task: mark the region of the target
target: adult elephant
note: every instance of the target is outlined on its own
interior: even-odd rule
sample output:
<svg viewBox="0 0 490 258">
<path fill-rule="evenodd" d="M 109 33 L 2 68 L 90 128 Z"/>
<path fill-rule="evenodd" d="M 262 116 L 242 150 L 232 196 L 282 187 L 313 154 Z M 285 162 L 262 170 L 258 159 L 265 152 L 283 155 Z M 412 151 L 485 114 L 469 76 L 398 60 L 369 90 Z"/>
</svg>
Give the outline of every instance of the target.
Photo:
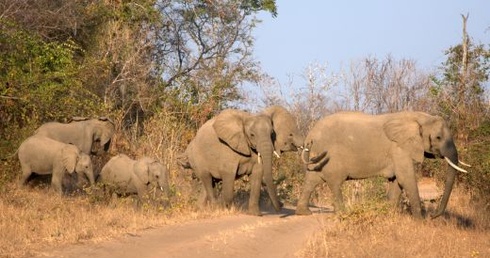
<svg viewBox="0 0 490 258">
<path fill-rule="evenodd" d="M 146 198 L 151 188 L 158 187 L 167 198 L 169 197 L 169 175 L 168 171 L 164 165 L 155 159 L 147 157 L 143 157 L 137 160 L 132 159 L 126 155 L 120 154 L 113 157 L 106 163 L 102 169 L 98 180 L 103 183 L 113 185 L 122 193 L 127 194 L 138 194 L 139 199 Z"/>
<path fill-rule="evenodd" d="M 234 190 L 234 180 L 244 175 L 250 175 L 251 188 L 248 209 L 249 214 L 261 215 L 259 208 L 259 201 L 261 185 L 263 180 L 276 211 L 281 210 L 281 204 L 278 199 L 272 175 L 272 159 L 273 153 L 278 154 L 287 151 L 296 151 L 298 147 L 302 147 L 304 138 L 297 128 L 295 119 L 285 108 L 278 106 L 273 106 L 266 109 L 260 114 L 252 114 L 239 110 L 229 109 L 225 110 L 204 124 L 198 131 L 195 137 L 188 146 L 185 152 L 182 164 L 185 168 L 192 168 L 194 172 L 201 181 L 206 194 L 205 202 L 217 203 L 213 188 L 213 179 L 222 180 L 222 194 L 225 206 L 230 206 L 233 200 Z"/>
<path fill-rule="evenodd" d="M 451 193 L 457 170 L 466 172 L 457 166 L 458 162 L 458 153 L 449 128 L 442 118 L 421 112 L 403 112 L 378 115 L 372 115 L 356 112 L 342 112 L 325 117 L 314 126 L 306 137 L 303 157 L 308 165 L 303 190 L 297 205 L 296 215 L 307 215 L 312 213 L 307 206 L 312 192 L 319 183 L 326 182 L 333 193 L 335 210 L 344 209 L 341 188 L 343 182 L 349 179 L 362 179 L 375 176 L 383 176 L 390 179 L 388 198 L 394 202 L 399 200 L 402 188 L 406 193 L 409 199 L 413 216 L 421 218 L 422 214 L 414 166 L 414 162 L 422 162 L 425 156 L 445 158 L 449 164 L 443 196 L 438 208 L 433 217 L 440 216 L 444 211 Z M 327 151 L 327 155 L 318 155 Z"/>
<path fill-rule="evenodd" d="M 62 182 L 63 176 L 67 173 L 71 174 L 75 172 L 79 175 L 85 175 L 91 184 L 94 184 L 94 178 L 92 162 L 89 156 L 81 151 L 74 145 L 62 143 L 46 137 L 40 136 L 31 136 L 24 141 L 20 146 L 18 150 L 18 155 L 22 170 L 22 175 L 20 181 L 21 185 L 25 184 L 33 172 L 42 175 L 52 174 L 51 185 L 57 192 L 62 193 Z"/>
<path fill-rule="evenodd" d="M 93 119 L 78 117 L 74 117 L 72 122 L 68 123 L 50 122 L 44 124 L 35 131 L 35 135 L 44 136 L 64 143 L 75 144 L 84 154 L 101 154 L 103 148 L 103 151 L 108 151 L 112 137 L 115 131 L 114 123 L 109 119 L 105 117 L 101 117 Z M 101 149 L 97 150 L 97 144 L 100 144 Z"/>
</svg>

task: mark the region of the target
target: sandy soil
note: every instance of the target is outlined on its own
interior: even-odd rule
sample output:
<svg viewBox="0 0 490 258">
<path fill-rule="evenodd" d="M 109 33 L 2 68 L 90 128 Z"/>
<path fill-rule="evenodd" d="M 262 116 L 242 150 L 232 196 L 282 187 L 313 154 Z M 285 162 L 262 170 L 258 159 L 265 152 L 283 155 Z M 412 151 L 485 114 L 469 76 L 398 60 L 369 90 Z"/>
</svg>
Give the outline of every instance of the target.
<svg viewBox="0 0 490 258">
<path fill-rule="evenodd" d="M 331 213 L 321 213 L 317 211 L 311 216 L 293 216 L 294 210 L 289 208 L 284 208 L 279 214 L 265 214 L 261 217 L 251 216 L 243 214 L 203 220 L 198 220 L 176 225 L 170 225 L 155 229 L 147 230 L 140 232 L 136 235 L 127 235 L 118 239 L 98 244 L 87 244 L 68 246 L 49 253 L 42 253 L 37 257 L 89 257 L 93 258 L 114 257 L 126 258 L 133 257 L 167 257 L 174 258 L 181 257 L 198 258 L 217 257 L 266 257 L 270 258 L 279 257 L 296 257 L 297 253 L 302 249 L 308 240 L 320 227 L 324 217 Z"/>
</svg>

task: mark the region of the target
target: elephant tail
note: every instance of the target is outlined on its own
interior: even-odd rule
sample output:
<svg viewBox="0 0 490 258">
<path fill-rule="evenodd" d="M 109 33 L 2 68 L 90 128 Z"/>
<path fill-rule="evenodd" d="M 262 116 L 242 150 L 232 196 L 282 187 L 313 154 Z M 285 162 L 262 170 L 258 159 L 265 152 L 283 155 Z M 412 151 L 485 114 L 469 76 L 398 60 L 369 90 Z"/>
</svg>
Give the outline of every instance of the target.
<svg viewBox="0 0 490 258">
<path fill-rule="evenodd" d="M 18 149 L 13 153 L 4 157 L 0 157 L 0 160 L 3 161 L 7 161 L 15 156 L 19 155 L 18 154 Z"/>
</svg>

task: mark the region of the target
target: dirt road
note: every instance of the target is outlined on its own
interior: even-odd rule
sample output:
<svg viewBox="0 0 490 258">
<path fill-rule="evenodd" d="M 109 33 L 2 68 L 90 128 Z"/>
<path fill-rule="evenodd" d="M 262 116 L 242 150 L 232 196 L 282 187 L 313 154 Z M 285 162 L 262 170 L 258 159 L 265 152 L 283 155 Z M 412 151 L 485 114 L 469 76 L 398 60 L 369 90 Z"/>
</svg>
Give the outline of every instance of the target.
<svg viewBox="0 0 490 258">
<path fill-rule="evenodd" d="M 281 214 L 266 214 L 261 217 L 242 215 L 233 215 L 212 219 L 193 221 L 181 224 L 165 226 L 157 229 L 147 230 L 135 235 L 128 235 L 123 238 L 95 245 L 84 244 L 71 246 L 49 253 L 42 254 L 38 257 L 89 257 L 94 258 L 117 257 L 123 258 L 136 257 L 142 258 L 147 257 L 192 258 L 197 257 L 201 258 L 214 257 L 252 257 L 256 258 L 263 257 L 271 258 L 278 257 L 296 257 L 297 252 L 302 249 L 310 237 L 318 231 L 326 214 L 316 213 L 312 216 L 293 216 L 294 210 L 284 208 Z"/>
</svg>

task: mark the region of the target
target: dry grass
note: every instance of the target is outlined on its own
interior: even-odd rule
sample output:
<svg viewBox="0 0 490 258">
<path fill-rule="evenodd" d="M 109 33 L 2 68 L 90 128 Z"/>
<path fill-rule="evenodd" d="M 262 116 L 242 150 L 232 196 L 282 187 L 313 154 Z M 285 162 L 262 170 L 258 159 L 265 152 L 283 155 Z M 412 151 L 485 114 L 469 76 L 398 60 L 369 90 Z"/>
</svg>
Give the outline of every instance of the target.
<svg viewBox="0 0 490 258">
<path fill-rule="evenodd" d="M 192 179 L 191 171 L 180 171 L 173 160 L 178 151 L 166 149 L 158 145 L 151 148 L 165 150 L 165 156 L 161 151 L 153 153 L 169 166 L 173 196 L 169 207 L 144 206 L 140 208 L 136 207 L 132 198 L 122 198 L 114 199 L 96 192 L 85 195 L 60 197 L 52 192 L 49 186 L 19 188 L 15 183 L 4 180 L 5 184 L 0 186 L 0 257 L 28 257 L 54 246 L 66 245 L 83 242 L 99 242 L 126 234 L 135 234 L 140 230 L 202 218 L 211 218 L 239 212 L 242 207 L 246 208 L 246 202 L 250 185 L 246 177 L 235 182 L 236 195 L 235 200 L 238 209 L 226 210 L 220 209 L 198 210 L 196 206 L 199 183 Z M 448 209 L 448 215 L 434 220 L 416 221 L 406 214 L 393 213 L 379 198 L 384 195 L 383 180 L 375 178 L 368 180 L 345 182 L 344 193 L 346 205 L 352 207 L 349 213 L 331 216 L 325 221 L 325 225 L 302 252 L 303 257 L 490 257 L 490 219 L 489 208 L 471 202 L 468 194 L 459 189 L 453 192 Z M 296 172 L 302 170 L 294 153 L 282 156 L 276 167 L 276 181 L 281 199 L 294 205 L 300 192 L 304 174 Z M 325 184 L 316 189 L 312 200 L 318 205 L 323 207 L 330 206 L 332 199 L 331 192 Z M 151 141 L 154 134 L 150 134 L 146 137 Z"/>
<path fill-rule="evenodd" d="M 326 219 L 323 227 L 309 242 L 307 246 L 302 252 L 302 257 L 451 257 L 490 257 L 490 214 L 488 214 L 488 207 L 482 207 L 477 204 L 470 202 L 470 197 L 460 190 L 454 190 L 446 215 L 433 220 L 428 219 L 421 221 L 414 219 L 406 213 L 397 213 L 385 208 L 386 204 L 380 203 L 370 206 L 361 204 L 351 207 L 350 211 L 344 214 L 334 215 Z M 429 211 L 433 210 L 435 205 L 430 204 L 427 208 Z"/>
<path fill-rule="evenodd" d="M 188 201 L 182 200 L 190 197 L 179 194 L 175 196 L 174 205 L 164 209 L 160 207 L 137 207 L 132 197 L 114 199 L 107 201 L 94 202 L 92 196 L 84 196 L 62 197 L 56 194 L 47 187 L 21 188 L 12 183 L 6 186 L 0 200 L 0 257 L 29 257 L 39 251 L 49 247 L 90 241 L 97 242 L 126 234 L 134 234 L 140 230 L 202 218 L 210 218 L 235 213 L 236 210 L 224 210 L 220 209 L 212 210 L 198 210 Z"/>
</svg>

